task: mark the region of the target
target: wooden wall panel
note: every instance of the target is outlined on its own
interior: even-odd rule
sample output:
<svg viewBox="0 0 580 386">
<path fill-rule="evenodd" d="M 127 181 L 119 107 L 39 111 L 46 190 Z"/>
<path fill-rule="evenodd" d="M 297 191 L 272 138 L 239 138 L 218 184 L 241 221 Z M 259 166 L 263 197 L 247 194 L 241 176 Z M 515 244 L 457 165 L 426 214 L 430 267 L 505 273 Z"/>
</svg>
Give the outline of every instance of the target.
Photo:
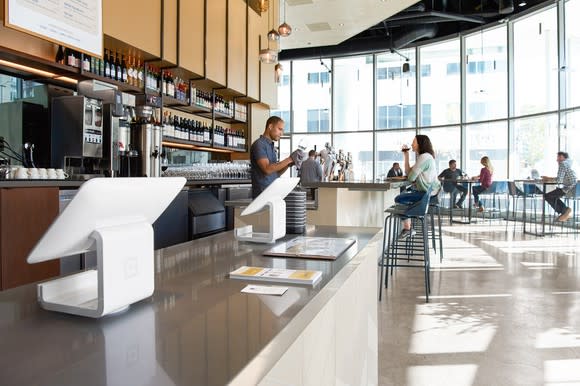
<svg viewBox="0 0 580 386">
<path fill-rule="evenodd" d="M 206 27 L 206 78 L 226 87 L 226 42 L 227 38 L 226 31 L 226 15 L 227 9 L 226 4 L 226 0 L 208 0 L 206 3 L 206 18 L 207 22 Z"/>
<path fill-rule="evenodd" d="M 26 188 L 0 189 L 0 253 L 1 275 L 1 289 L 6 289 L 56 276 L 60 274 L 60 263 L 58 259 L 43 263 L 29 264 L 25 261 L 29 253 L 59 213 L 58 187 L 51 188 Z"/>
<path fill-rule="evenodd" d="M 160 57 L 161 37 L 161 0 L 149 0 L 145 2 L 138 0 L 103 0 L 103 33 L 140 49 L 154 56 Z"/>
<path fill-rule="evenodd" d="M 163 3 L 164 7 L 163 16 L 163 37 L 162 58 L 170 63 L 177 64 L 177 35 L 178 25 L 177 27 L 178 19 L 177 13 L 178 11 L 177 0 L 164 0 Z"/>
<path fill-rule="evenodd" d="M 181 0 L 179 6 L 179 58 L 178 62 L 179 66 L 202 76 L 205 75 L 204 69 L 205 53 L 205 35 L 205 0 Z"/>
<path fill-rule="evenodd" d="M 246 83 L 247 61 L 246 55 L 247 41 L 246 31 L 247 17 L 246 9 L 248 5 L 242 0 L 228 0 L 228 35 L 227 80 L 227 87 L 246 95 Z"/>
<path fill-rule="evenodd" d="M 259 57 L 261 33 L 260 27 L 263 19 L 267 20 L 267 12 L 260 16 L 248 7 L 248 35 L 247 78 L 247 95 L 255 100 L 259 100 L 260 86 L 260 64 Z M 266 47 L 266 39 L 262 39 L 263 46 Z"/>
<path fill-rule="evenodd" d="M 274 107 L 277 103 L 277 94 L 274 76 L 274 68 L 275 64 L 270 64 L 260 63 L 260 102 Z M 278 16 L 272 16 L 277 14 L 278 8 L 278 0 L 274 0 L 270 2 L 271 11 L 270 19 L 275 18 L 269 21 L 266 12 L 261 19 L 259 28 L 261 35 L 262 48 L 279 49 L 279 43 L 271 41 L 268 47 L 267 32 L 273 28 L 277 29 L 278 24 Z"/>
</svg>

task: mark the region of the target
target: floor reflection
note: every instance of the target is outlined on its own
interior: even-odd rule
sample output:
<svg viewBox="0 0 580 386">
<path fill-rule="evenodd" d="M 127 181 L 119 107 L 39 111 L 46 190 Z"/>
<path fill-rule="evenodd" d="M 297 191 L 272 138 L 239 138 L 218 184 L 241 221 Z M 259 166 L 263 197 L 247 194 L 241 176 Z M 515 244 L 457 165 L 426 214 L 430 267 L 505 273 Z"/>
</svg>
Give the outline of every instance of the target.
<svg viewBox="0 0 580 386">
<path fill-rule="evenodd" d="M 531 385 L 580 384 L 580 329 L 580 241 L 572 236 L 538 237 L 512 232 L 511 223 L 506 233 L 505 223 L 444 227 L 444 259 L 440 264 L 438 256 L 432 259 L 432 284 L 431 303 L 425 303 L 422 270 L 400 268 L 394 273 L 379 308 L 379 377 L 381 385 Z"/>
</svg>

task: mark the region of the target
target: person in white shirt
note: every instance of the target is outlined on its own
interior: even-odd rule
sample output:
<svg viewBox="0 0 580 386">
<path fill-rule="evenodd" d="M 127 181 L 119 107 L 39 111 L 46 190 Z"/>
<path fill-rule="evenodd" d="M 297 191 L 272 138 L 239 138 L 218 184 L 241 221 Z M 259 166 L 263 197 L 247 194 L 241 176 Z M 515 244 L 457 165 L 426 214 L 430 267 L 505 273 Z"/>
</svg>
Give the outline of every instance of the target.
<svg viewBox="0 0 580 386">
<path fill-rule="evenodd" d="M 412 144 L 412 149 L 416 154 L 416 163 L 411 168 L 409 160 L 409 147 L 402 147 L 404 158 L 404 169 L 407 176 L 407 180 L 414 183 L 412 189 L 402 193 L 395 198 L 395 203 L 410 205 L 420 201 L 426 191 L 432 186 L 432 191 L 431 195 L 433 196 L 438 194 L 441 186 L 438 177 L 432 144 L 428 136 L 424 135 L 416 135 Z M 411 229 L 411 219 L 405 217 L 402 221 L 402 230 L 399 236 L 399 240 L 403 240 L 415 234 L 415 231 Z"/>
</svg>

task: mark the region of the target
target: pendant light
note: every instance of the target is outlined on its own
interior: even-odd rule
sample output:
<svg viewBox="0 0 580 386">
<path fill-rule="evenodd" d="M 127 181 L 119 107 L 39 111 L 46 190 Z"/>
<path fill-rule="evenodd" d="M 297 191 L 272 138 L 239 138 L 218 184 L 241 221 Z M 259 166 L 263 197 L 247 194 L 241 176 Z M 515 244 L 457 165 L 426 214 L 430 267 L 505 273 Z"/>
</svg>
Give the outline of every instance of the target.
<svg viewBox="0 0 580 386">
<path fill-rule="evenodd" d="M 270 48 L 270 41 L 276 41 L 269 37 L 273 30 L 277 36 L 279 41 L 279 36 L 277 32 L 273 28 L 268 34 L 267 44 L 267 48 L 260 50 L 259 54 L 259 58 L 262 63 L 268 64 L 272 64 L 277 63 L 278 59 L 278 51 Z M 268 24 L 269 22 L 270 11 L 268 11 Z"/>
<path fill-rule="evenodd" d="M 276 29 L 274 28 L 275 16 L 273 13 L 272 20 L 272 29 L 268 32 L 267 36 L 269 41 L 271 41 L 276 42 L 280 40 L 280 35 Z M 270 12 L 268 12 L 268 17 L 270 14 Z"/>
<path fill-rule="evenodd" d="M 286 2 L 287 1 L 283 0 L 284 16 L 283 20 L 285 21 L 278 27 L 278 30 L 279 36 L 283 37 L 287 37 L 291 34 L 292 30 L 291 26 L 290 25 L 286 23 Z"/>
</svg>

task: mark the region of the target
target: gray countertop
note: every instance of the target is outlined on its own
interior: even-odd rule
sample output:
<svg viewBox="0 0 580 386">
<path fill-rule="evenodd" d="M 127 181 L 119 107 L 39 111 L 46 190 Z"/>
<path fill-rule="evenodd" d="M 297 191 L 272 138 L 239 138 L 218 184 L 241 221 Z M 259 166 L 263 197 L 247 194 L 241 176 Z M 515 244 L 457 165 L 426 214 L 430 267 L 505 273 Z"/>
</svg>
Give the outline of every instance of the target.
<svg viewBox="0 0 580 386">
<path fill-rule="evenodd" d="M 25 180 L 27 179 L 20 180 L 17 179 L 13 180 L 0 180 L 0 188 L 24 188 L 47 187 L 56 187 L 64 189 L 71 189 L 78 188 L 86 181 L 76 180 Z M 196 187 L 199 186 L 232 185 L 246 185 L 251 184 L 251 180 L 247 179 L 224 179 L 220 180 L 188 180 L 186 186 Z"/>
<path fill-rule="evenodd" d="M 395 181 L 373 182 L 340 182 L 336 181 L 326 182 L 312 182 L 301 185 L 306 188 L 344 188 L 354 190 L 386 190 L 395 188 L 399 188 L 410 184 L 407 180 L 397 180 Z"/>
<path fill-rule="evenodd" d="M 308 235 L 354 238 L 358 241 L 335 261 L 274 258 L 262 256 L 262 252 L 272 246 L 239 242 L 229 232 L 155 251 L 155 291 L 152 297 L 132 305 L 128 311 L 96 320 L 46 311 L 40 308 L 36 300 L 36 286 L 32 284 L 0 292 L 0 385 L 222 385 L 229 382 L 299 314 L 342 268 L 357 264 L 353 258 L 380 229 L 374 228 L 324 227 L 309 227 Z M 324 272 L 321 281 L 314 287 L 293 286 L 281 297 L 241 294 L 240 290 L 249 282 L 227 278 L 229 272 L 243 265 L 320 270 Z M 287 240 L 296 235 L 286 235 Z"/>
</svg>

